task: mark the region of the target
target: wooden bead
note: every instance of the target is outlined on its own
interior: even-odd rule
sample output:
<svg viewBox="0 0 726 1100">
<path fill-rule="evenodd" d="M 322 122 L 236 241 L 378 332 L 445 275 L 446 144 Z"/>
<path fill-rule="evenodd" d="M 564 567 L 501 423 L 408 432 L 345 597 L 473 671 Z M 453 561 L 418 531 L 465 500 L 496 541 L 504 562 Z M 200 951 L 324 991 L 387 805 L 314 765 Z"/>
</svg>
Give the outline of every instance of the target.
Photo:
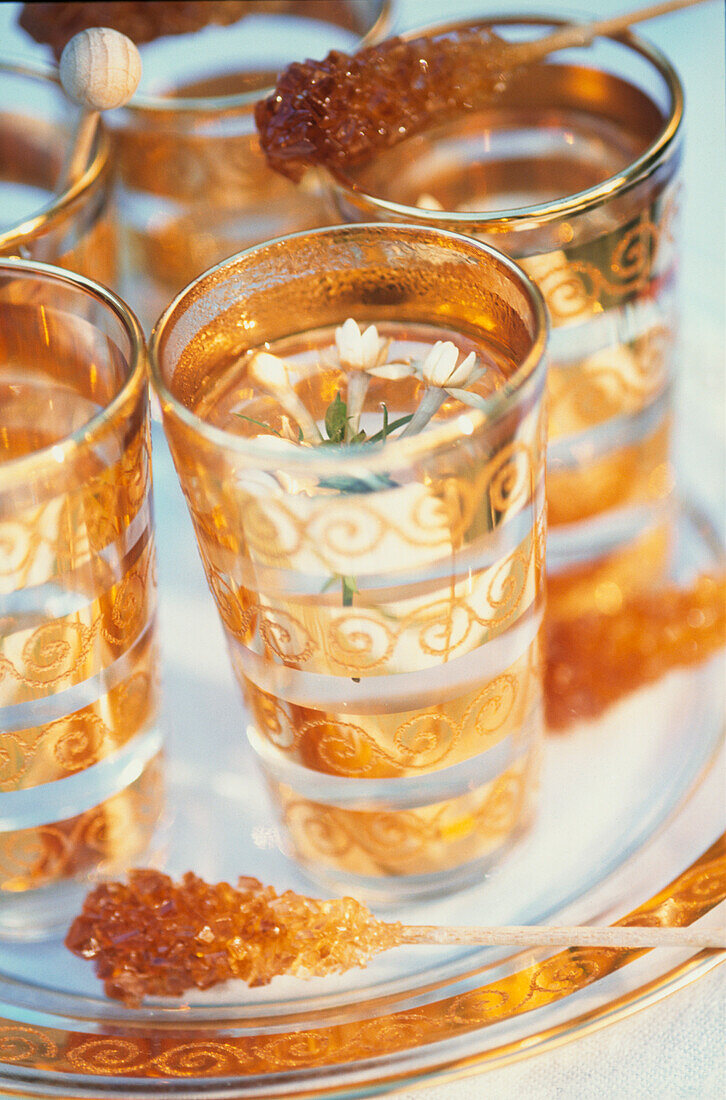
<svg viewBox="0 0 726 1100">
<path fill-rule="evenodd" d="M 73 37 L 64 48 L 60 62 L 60 80 L 67 95 L 74 101 L 91 110 L 98 111 L 120 107 L 130 99 L 138 85 L 141 73 L 141 61 L 137 48 L 128 37 L 110 28 L 99 27 L 84 30 Z"/>
</svg>

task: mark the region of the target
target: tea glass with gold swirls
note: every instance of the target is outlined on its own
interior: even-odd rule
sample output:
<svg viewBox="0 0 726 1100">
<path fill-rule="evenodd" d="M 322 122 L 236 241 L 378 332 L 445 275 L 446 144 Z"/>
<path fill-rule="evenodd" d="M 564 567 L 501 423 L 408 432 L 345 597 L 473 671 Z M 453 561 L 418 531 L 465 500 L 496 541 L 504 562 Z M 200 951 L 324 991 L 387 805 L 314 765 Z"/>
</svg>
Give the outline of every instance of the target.
<svg viewBox="0 0 726 1100">
<path fill-rule="evenodd" d="M 157 683 L 155 641 L 155 577 L 147 387 L 143 338 L 138 323 L 122 302 L 98 284 L 48 265 L 9 258 L 0 262 L 0 777 L 0 935 L 31 935 L 65 919 L 78 904 L 85 879 L 119 870 L 143 856 L 159 819 L 161 737 L 157 723 Z"/>
<path fill-rule="evenodd" d="M 547 480 L 549 611 L 571 616 L 593 605 L 609 612 L 613 601 L 644 584 L 656 584 L 665 565 L 672 483 L 669 452 L 678 331 L 677 246 L 680 147 L 683 99 L 677 73 L 657 49 L 627 33 L 617 39 L 600 38 L 588 49 L 563 51 L 510 77 L 504 91 L 486 110 L 466 113 L 328 182 L 338 214 L 347 220 L 425 224 L 464 233 L 489 242 L 517 260 L 544 293 L 551 325 L 548 386 L 549 436 Z M 480 23 L 510 38 L 537 37 L 561 20 L 513 16 Z M 409 37 L 476 25 L 460 24 L 410 33 Z"/>
<path fill-rule="evenodd" d="M 112 286 L 116 277 L 115 223 L 112 216 L 110 145 L 106 131 L 101 126 L 80 177 L 64 183 L 63 175 L 80 109 L 67 99 L 58 81 L 57 72 L 49 67 L 0 61 L 0 256 L 14 255 L 60 265 Z"/>
<path fill-rule="evenodd" d="M 543 606 L 545 313 L 538 291 L 512 262 L 482 244 L 453 234 L 414 227 L 380 225 L 337 227 L 286 237 L 240 254 L 195 281 L 169 308 L 151 335 L 150 356 L 165 428 L 247 709 L 240 711 L 240 735 L 246 730 L 294 856 L 315 876 L 340 889 L 387 901 L 427 894 L 471 882 L 512 844 L 532 819 L 542 718 L 539 637 Z M 449 399 L 424 431 L 377 445 L 302 446 L 257 430 L 284 424 L 278 403 L 255 390 L 260 350 L 273 354 L 317 425 L 337 392 L 348 393 L 349 377 L 343 360 L 331 367 L 334 328 L 351 317 L 391 340 L 397 356 L 442 337 L 506 365 L 504 378 L 476 410 Z M 417 407 L 421 383 L 409 378 L 372 380 L 361 420 L 373 432 L 385 402 L 391 421 Z"/>
<path fill-rule="evenodd" d="M 314 178 L 300 189 L 270 170 L 259 148 L 254 120 L 254 105 L 271 91 L 277 72 L 299 57 L 316 56 L 334 47 L 349 50 L 379 38 L 388 26 L 391 0 L 286 0 L 265 10 L 262 4 L 232 26 L 209 26 L 193 34 L 167 36 L 141 46 L 143 73 L 139 91 L 127 107 L 108 116 L 116 140 L 118 209 L 122 264 L 121 292 L 149 329 L 169 300 L 195 276 L 238 250 L 287 233 L 330 223 L 329 211 Z"/>
</svg>

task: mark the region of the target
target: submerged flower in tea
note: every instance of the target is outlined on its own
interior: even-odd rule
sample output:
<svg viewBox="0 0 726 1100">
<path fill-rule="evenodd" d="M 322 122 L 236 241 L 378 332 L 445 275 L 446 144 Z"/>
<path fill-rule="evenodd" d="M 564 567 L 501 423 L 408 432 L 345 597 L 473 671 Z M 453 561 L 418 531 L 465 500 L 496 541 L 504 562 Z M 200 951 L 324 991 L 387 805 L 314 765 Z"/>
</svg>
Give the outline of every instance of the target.
<svg viewBox="0 0 726 1100">
<path fill-rule="evenodd" d="M 473 371 L 476 360 L 474 353 L 470 353 L 461 364 L 457 365 L 459 352 L 456 346 L 450 341 L 438 341 L 434 344 L 421 367 L 421 373 L 424 380 L 430 385 L 445 388 L 452 386 L 456 387 L 467 384 Z"/>
<path fill-rule="evenodd" d="M 437 340 L 423 357 L 387 361 L 393 340 L 381 336 L 375 324 L 363 329 L 353 318 L 349 318 L 334 331 L 335 346 L 339 366 L 346 374 L 345 400 L 339 390 L 329 403 L 319 425 L 302 400 L 291 377 L 290 365 L 283 359 L 267 351 L 258 351 L 251 358 L 248 369 L 250 380 L 274 398 L 285 411 L 282 430 L 275 431 L 263 422 L 242 413 L 235 414 L 240 418 L 254 424 L 279 437 L 296 443 L 312 445 L 366 444 L 384 442 L 401 428 L 401 436 L 416 434 L 426 426 L 447 398 L 451 397 L 475 408 L 483 409 L 483 397 L 467 389 L 486 375 L 489 365 L 479 359 L 475 352 L 470 352 L 458 363 L 461 351 L 452 340 Z M 416 410 L 391 421 L 386 404 L 381 402 L 382 425 L 380 430 L 369 434 L 361 428 L 360 422 L 371 379 L 397 382 L 407 378 L 423 384 L 423 394 Z"/>
<path fill-rule="evenodd" d="M 363 333 L 354 318 L 348 318 L 343 325 L 335 329 L 335 340 L 340 360 L 342 366 L 361 371 L 366 371 L 379 365 L 381 354 L 385 355 L 388 342 L 380 338 L 375 325 L 370 325 Z"/>
</svg>

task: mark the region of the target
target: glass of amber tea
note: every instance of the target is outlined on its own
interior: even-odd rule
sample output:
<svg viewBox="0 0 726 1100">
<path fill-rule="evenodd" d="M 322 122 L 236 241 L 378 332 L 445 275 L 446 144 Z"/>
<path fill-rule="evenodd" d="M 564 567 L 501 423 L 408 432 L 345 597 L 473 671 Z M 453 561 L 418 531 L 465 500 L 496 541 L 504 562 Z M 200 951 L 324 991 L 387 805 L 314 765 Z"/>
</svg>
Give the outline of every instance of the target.
<svg viewBox="0 0 726 1100">
<path fill-rule="evenodd" d="M 71 184 L 64 181 L 64 173 L 80 108 L 67 100 L 53 68 L 0 61 L 0 256 L 17 256 L 60 265 L 112 286 L 116 276 L 115 232 L 111 206 L 111 172 L 108 135 L 101 126 L 82 175 Z"/>
<path fill-rule="evenodd" d="M 84 278 L 47 265 L 9 258 L 0 262 L 0 726 L 0 935 L 31 935 L 65 919 L 79 905 L 84 879 L 121 870 L 143 856 L 159 818 L 161 736 L 156 722 L 158 692 L 155 651 L 155 583 L 147 387 L 143 338 L 137 320 L 113 294 Z"/>
<path fill-rule="evenodd" d="M 545 319 L 540 293 L 512 262 L 479 242 L 428 228 L 362 224 L 293 235 L 242 253 L 198 279 L 172 303 L 151 336 L 151 363 L 170 447 L 193 521 L 209 585 L 223 622 L 234 668 L 247 704 L 239 721 L 261 766 L 293 854 L 318 880 L 381 900 L 420 896 L 470 881 L 511 845 L 532 819 L 541 728 L 540 626 L 543 612 Z M 424 367 L 444 344 L 454 361 L 476 366 L 472 390 L 439 390 L 435 414 L 420 431 L 402 434 L 432 396 Z"/>
<path fill-rule="evenodd" d="M 515 258 L 542 290 L 550 318 L 548 484 L 548 559 L 550 608 L 574 613 L 599 591 L 602 597 L 658 580 L 664 563 L 672 476 L 669 461 L 672 385 L 678 338 L 677 245 L 680 145 L 683 99 L 678 77 L 664 56 L 642 40 L 628 33 L 617 39 L 599 38 L 590 48 L 564 50 L 511 76 L 501 94 L 487 107 L 408 140 L 329 183 L 338 214 L 348 221 L 418 223 L 449 229 L 485 240 Z M 534 38 L 551 30 L 558 20 L 512 16 L 480 24 L 508 38 Z M 441 34 L 477 24 L 459 24 L 409 34 Z"/>
<path fill-rule="evenodd" d="M 139 91 L 128 106 L 109 117 L 116 141 L 118 176 L 117 194 L 122 262 L 121 291 L 149 329 L 169 300 L 195 276 L 228 256 L 261 241 L 303 229 L 327 224 L 330 220 L 321 188 L 313 177 L 300 189 L 270 170 L 259 148 L 254 120 L 254 104 L 271 92 L 278 72 L 293 60 L 337 48 L 351 51 L 380 37 L 388 27 L 390 0 L 287 0 L 273 4 L 251 4 L 247 13 L 232 25 L 208 26 L 192 34 L 169 34 L 141 46 L 143 73 Z"/>
</svg>

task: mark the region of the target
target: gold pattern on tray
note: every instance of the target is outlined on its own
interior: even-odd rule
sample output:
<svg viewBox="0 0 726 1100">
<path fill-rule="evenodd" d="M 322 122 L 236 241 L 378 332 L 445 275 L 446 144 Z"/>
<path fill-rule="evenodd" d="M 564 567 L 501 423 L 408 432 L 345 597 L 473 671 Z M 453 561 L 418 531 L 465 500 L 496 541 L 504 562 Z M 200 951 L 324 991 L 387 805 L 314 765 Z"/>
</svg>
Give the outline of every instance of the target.
<svg viewBox="0 0 726 1100">
<path fill-rule="evenodd" d="M 599 981 L 642 956 L 645 951 L 605 948 L 570 948 L 476 989 L 423 1006 L 350 1022 L 271 1034 L 264 1031 L 237 1037 L 225 1032 L 212 1032 L 203 1040 L 190 1040 L 188 1030 L 155 1029 L 148 1023 L 143 1036 L 129 1036 L 127 1028 L 114 1033 L 114 1025 L 101 1025 L 105 1034 L 17 1024 L 12 1020 L 0 1021 L 0 1062 L 47 1072 L 101 1076 L 125 1076 L 135 1078 L 209 1078 L 257 1073 L 263 1075 L 359 1061 L 454 1038 L 552 1004 Z M 688 926 L 726 899 L 726 833 L 659 893 L 616 923 Z M 486 1057 L 524 1048 L 520 1042 L 488 1051 Z M 573 1027 L 569 1022 L 560 1029 L 562 1036 Z M 630 998 L 626 995 L 617 1003 L 626 1004 Z M 660 982 L 667 985 L 668 974 Z"/>
</svg>

